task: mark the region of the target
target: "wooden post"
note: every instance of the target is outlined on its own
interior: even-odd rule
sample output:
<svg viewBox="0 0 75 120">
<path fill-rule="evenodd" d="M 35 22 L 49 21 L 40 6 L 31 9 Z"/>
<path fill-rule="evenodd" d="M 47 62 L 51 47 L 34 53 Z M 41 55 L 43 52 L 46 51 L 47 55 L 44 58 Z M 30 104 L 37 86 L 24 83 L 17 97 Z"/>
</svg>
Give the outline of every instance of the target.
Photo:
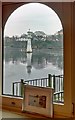
<svg viewBox="0 0 75 120">
<path fill-rule="evenodd" d="M 52 78 L 50 73 L 49 75 L 48 73 L 48 87 L 52 87 L 51 84 L 51 78 Z"/>
</svg>

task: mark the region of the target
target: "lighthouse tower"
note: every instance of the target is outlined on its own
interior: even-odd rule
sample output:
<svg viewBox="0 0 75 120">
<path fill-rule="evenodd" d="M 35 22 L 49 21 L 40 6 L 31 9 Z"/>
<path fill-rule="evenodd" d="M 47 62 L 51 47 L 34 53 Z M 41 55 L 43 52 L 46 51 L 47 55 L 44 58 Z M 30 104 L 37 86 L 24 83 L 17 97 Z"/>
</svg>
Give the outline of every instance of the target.
<svg viewBox="0 0 75 120">
<path fill-rule="evenodd" d="M 27 53 L 32 53 L 31 40 L 32 36 L 31 35 L 30 28 L 29 31 L 26 33 L 28 33 L 28 37 L 27 46 Z"/>
</svg>

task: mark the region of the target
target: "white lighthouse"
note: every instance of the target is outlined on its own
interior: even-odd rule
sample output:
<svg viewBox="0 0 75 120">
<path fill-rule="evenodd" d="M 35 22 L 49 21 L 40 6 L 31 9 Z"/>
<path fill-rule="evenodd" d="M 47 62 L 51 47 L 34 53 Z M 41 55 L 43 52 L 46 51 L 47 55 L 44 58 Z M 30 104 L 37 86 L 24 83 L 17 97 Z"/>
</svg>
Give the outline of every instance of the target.
<svg viewBox="0 0 75 120">
<path fill-rule="evenodd" d="M 27 31 L 28 35 L 27 46 L 27 53 L 32 53 L 31 40 L 32 36 L 31 35 L 30 28 L 28 32 Z"/>
</svg>

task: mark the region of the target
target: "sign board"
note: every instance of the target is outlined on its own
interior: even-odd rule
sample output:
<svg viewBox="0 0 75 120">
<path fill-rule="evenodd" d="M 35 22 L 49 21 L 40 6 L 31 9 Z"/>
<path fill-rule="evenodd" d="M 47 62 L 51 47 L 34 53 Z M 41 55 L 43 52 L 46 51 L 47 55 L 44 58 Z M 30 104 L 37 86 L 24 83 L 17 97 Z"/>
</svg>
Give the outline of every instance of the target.
<svg viewBox="0 0 75 120">
<path fill-rule="evenodd" d="M 34 113 L 39 113 L 37 114 L 43 115 L 49 117 L 53 117 L 53 89 L 49 87 L 40 87 L 29 85 L 24 85 L 24 91 L 23 98 L 22 111 L 26 111 Z"/>
</svg>

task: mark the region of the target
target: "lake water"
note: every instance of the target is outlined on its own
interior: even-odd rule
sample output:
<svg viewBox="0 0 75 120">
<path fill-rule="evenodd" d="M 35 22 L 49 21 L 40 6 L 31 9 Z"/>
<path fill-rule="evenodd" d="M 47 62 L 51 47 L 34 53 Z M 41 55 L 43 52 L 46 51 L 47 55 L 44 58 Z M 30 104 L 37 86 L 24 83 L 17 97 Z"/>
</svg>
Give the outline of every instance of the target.
<svg viewBox="0 0 75 120">
<path fill-rule="evenodd" d="M 63 74 L 63 51 L 62 49 L 58 50 L 54 49 L 50 49 L 46 50 L 48 49 L 33 50 L 33 52 L 31 53 L 27 53 L 23 50 L 25 49 L 15 48 L 5 48 L 4 51 L 4 67 L 3 72 L 4 70 L 3 79 L 3 93 L 6 94 L 12 94 L 12 83 L 18 81 L 20 81 L 20 79 L 29 80 L 39 78 L 37 79 L 41 78 L 48 77 L 48 74 L 61 75 Z"/>
</svg>

